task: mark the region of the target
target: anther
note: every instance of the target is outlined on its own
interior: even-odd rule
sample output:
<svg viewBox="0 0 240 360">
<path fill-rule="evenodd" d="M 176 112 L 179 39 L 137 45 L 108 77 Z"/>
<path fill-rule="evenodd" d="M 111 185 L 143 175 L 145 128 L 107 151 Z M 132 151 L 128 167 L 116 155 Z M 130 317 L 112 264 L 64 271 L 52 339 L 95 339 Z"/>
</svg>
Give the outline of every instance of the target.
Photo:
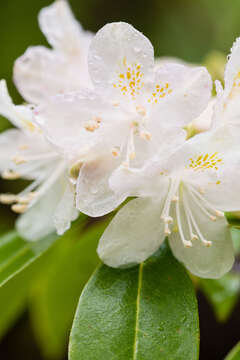
<svg viewBox="0 0 240 360">
<path fill-rule="evenodd" d="M 221 211 L 217 210 L 215 211 L 217 216 L 220 217 L 224 217 L 224 213 Z"/>
<path fill-rule="evenodd" d="M 165 216 L 161 217 L 161 218 L 165 224 L 172 224 L 173 222 L 173 218 L 170 216 Z"/>
<path fill-rule="evenodd" d="M 191 248 L 192 246 L 192 245 L 191 241 L 183 240 L 182 239 L 184 247 L 187 248 Z"/>
<path fill-rule="evenodd" d="M 192 234 L 191 238 L 191 242 L 192 241 L 198 240 L 198 236 L 194 234 Z"/>
<path fill-rule="evenodd" d="M 118 107 L 120 103 L 116 101 L 114 101 L 113 104 L 113 106 L 117 107 L 117 105 Z"/>
<path fill-rule="evenodd" d="M 216 217 L 211 215 L 210 218 L 212 221 L 216 221 L 217 218 Z"/>
<path fill-rule="evenodd" d="M 25 204 L 15 204 L 11 206 L 11 209 L 15 212 L 19 214 L 20 214 L 24 213 L 27 208 L 27 205 Z"/>
<path fill-rule="evenodd" d="M 17 197 L 17 199 L 18 203 L 24 205 L 28 205 L 31 200 L 28 196 L 21 196 Z"/>
<path fill-rule="evenodd" d="M 3 179 L 10 180 L 15 180 L 20 178 L 21 176 L 20 174 L 14 171 L 10 170 L 5 170 L 7 171 L 4 171 L 1 175 Z"/>
<path fill-rule="evenodd" d="M 99 124 L 96 122 L 90 122 L 86 124 L 85 124 L 84 128 L 88 131 L 92 132 L 99 128 Z"/>
<path fill-rule="evenodd" d="M 96 116 L 94 119 L 98 124 L 102 122 L 102 118 L 100 116 Z"/>
<path fill-rule="evenodd" d="M 179 197 L 178 196 L 174 196 L 172 199 L 172 202 L 176 202 L 179 201 Z"/>
<path fill-rule="evenodd" d="M 12 161 L 17 165 L 23 164 L 27 162 L 27 160 L 22 157 L 18 155 L 14 157 L 13 156 Z"/>
<path fill-rule="evenodd" d="M 0 202 L 3 204 L 7 204 L 9 205 L 14 203 L 15 201 L 16 203 L 16 195 L 12 194 L 0 194 Z"/>
<path fill-rule="evenodd" d="M 204 239 L 202 239 L 203 244 L 207 247 L 209 247 L 213 244 L 212 243 L 211 241 L 208 241 Z"/>
<path fill-rule="evenodd" d="M 164 234 L 167 236 L 171 234 L 171 232 L 168 226 L 168 224 L 165 224 Z"/>
<path fill-rule="evenodd" d="M 115 147 L 112 149 L 112 155 L 115 157 L 119 156 L 119 149 Z"/>
<path fill-rule="evenodd" d="M 140 133 L 140 137 L 145 140 L 151 140 L 152 135 L 151 134 L 151 133 L 147 131 L 143 131 Z"/>
<path fill-rule="evenodd" d="M 146 115 L 146 111 L 144 107 L 142 106 L 136 106 L 136 110 L 139 115 L 145 116 Z"/>
</svg>

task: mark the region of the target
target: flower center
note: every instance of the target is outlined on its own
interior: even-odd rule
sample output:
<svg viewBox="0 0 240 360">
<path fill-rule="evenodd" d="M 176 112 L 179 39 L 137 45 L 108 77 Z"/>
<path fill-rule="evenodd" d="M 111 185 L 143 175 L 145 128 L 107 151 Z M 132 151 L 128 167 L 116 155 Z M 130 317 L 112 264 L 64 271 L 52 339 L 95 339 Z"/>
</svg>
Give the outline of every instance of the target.
<svg viewBox="0 0 240 360">
<path fill-rule="evenodd" d="M 125 56 L 120 64 L 119 69 L 117 72 L 117 81 L 112 85 L 116 88 L 118 88 L 123 95 L 129 95 L 134 99 L 137 97 L 135 96 L 140 94 L 140 91 L 144 84 L 142 80 L 143 74 L 141 70 L 141 65 L 136 63 L 127 64 L 127 60 Z"/>
<path fill-rule="evenodd" d="M 173 90 L 170 87 L 169 83 L 167 81 L 166 83 L 161 85 L 159 84 L 158 83 L 155 87 L 155 90 L 153 91 L 151 96 L 148 100 L 149 104 L 150 103 L 156 104 L 159 101 L 166 96 L 171 94 Z"/>
<path fill-rule="evenodd" d="M 219 165 L 221 165 L 223 164 L 223 160 L 222 159 L 218 157 L 218 153 L 216 152 L 212 154 L 202 154 L 200 155 L 189 159 L 190 162 L 188 166 L 191 169 L 195 171 L 203 171 L 209 169 L 219 170 L 218 169 Z"/>
</svg>

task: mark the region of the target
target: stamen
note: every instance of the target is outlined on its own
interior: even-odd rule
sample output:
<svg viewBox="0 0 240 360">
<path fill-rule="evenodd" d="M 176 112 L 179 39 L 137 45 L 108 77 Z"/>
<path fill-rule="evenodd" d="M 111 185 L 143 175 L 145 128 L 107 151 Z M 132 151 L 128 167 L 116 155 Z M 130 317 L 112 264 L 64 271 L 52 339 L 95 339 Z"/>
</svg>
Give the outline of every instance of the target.
<svg viewBox="0 0 240 360">
<path fill-rule="evenodd" d="M 186 205 L 184 193 L 182 197 L 183 203 L 183 207 L 186 217 L 188 226 L 191 239 L 191 241 L 198 240 L 198 236 L 195 234 L 193 232 L 190 214 L 190 210 L 189 210 L 187 205 Z"/>
<path fill-rule="evenodd" d="M 0 194 L 0 202 L 3 204 L 9 205 L 15 203 L 16 201 L 16 195 L 12 194 Z"/>
<path fill-rule="evenodd" d="M 119 148 L 118 147 L 114 147 L 112 150 L 112 154 L 114 157 L 118 157 L 119 155 Z"/>
<path fill-rule="evenodd" d="M 172 202 L 176 202 L 179 201 L 179 197 L 178 196 L 174 196 L 172 199 Z"/>
<path fill-rule="evenodd" d="M 102 118 L 99 116 L 97 116 L 93 119 L 99 124 L 102 122 Z"/>
<path fill-rule="evenodd" d="M 164 234 L 167 236 L 171 234 L 171 232 L 169 228 L 168 224 L 165 224 L 164 229 Z"/>
<path fill-rule="evenodd" d="M 90 121 L 84 125 L 84 127 L 87 131 L 92 132 L 93 132 L 97 129 L 99 128 L 99 124 L 98 123 L 93 121 Z"/>
<path fill-rule="evenodd" d="M 219 217 L 223 217 L 224 215 L 224 213 L 218 210 L 214 209 L 208 201 L 203 197 L 199 194 L 193 186 L 189 184 L 190 188 L 191 188 L 192 196 L 194 197 L 198 204 L 199 206 L 203 211 L 212 221 L 216 221 L 217 220 L 216 216 Z M 213 215 L 209 212 L 211 211 L 216 215 Z M 200 201 L 197 201 L 196 196 L 197 196 Z M 204 205 L 203 205 L 200 203 L 201 201 Z M 205 208 L 204 206 L 205 205 Z"/>
<path fill-rule="evenodd" d="M 15 180 L 20 178 L 21 177 L 21 173 L 20 175 L 19 173 L 12 170 L 8 170 L 4 171 L 1 175 L 3 179 L 10 180 Z"/>
<path fill-rule="evenodd" d="M 180 237 L 182 242 L 184 246 L 184 247 L 188 248 L 192 247 L 192 242 L 188 240 L 185 239 L 182 227 L 180 212 L 179 206 L 179 202 L 176 202 L 176 213 L 178 228 Z"/>
<path fill-rule="evenodd" d="M 20 204 L 24 205 L 28 205 L 30 203 L 31 199 L 27 196 L 23 197 L 24 196 L 21 196 L 17 198 L 17 202 Z"/>
<path fill-rule="evenodd" d="M 161 217 L 161 218 L 164 222 L 164 223 L 168 224 L 172 224 L 173 222 L 173 218 L 171 216 L 167 216 L 165 217 Z"/>
<path fill-rule="evenodd" d="M 140 132 L 140 137 L 145 140 L 151 140 L 152 135 L 151 134 L 151 133 L 145 130 Z"/>
<path fill-rule="evenodd" d="M 15 204 L 11 206 L 11 209 L 15 212 L 19 214 L 20 214 L 24 213 L 27 208 L 27 205 L 23 204 Z"/>
<path fill-rule="evenodd" d="M 187 210 L 190 216 L 190 218 L 192 222 L 196 232 L 197 232 L 198 236 L 198 237 L 203 244 L 208 247 L 212 245 L 212 242 L 205 239 L 204 238 L 194 218 L 194 217 L 189 209 L 188 201 L 186 198 L 185 202 L 186 200 L 186 205 L 188 210 Z M 192 192 L 190 192 L 189 193 L 192 197 Z"/>
<path fill-rule="evenodd" d="M 217 210 L 215 211 L 217 216 L 220 217 L 224 217 L 224 212 Z"/>
<path fill-rule="evenodd" d="M 12 161 L 17 165 L 23 164 L 27 162 L 26 159 L 18 155 L 16 155 L 13 159 L 12 157 Z"/>
<path fill-rule="evenodd" d="M 175 193 L 177 189 L 179 184 L 179 180 L 177 179 L 171 179 L 170 177 L 169 183 L 170 181 L 169 188 L 165 202 L 164 206 L 162 211 L 161 218 L 164 222 L 166 222 L 165 219 L 168 219 L 172 217 L 169 217 L 169 213 L 172 199 L 176 196 Z"/>
</svg>

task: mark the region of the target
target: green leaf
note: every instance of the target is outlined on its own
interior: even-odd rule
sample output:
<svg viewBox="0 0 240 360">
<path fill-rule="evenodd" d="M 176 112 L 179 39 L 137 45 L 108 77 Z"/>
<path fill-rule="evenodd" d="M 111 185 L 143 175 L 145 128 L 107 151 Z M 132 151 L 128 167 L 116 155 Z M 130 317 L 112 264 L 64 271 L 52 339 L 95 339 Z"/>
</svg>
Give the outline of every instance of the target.
<svg viewBox="0 0 240 360">
<path fill-rule="evenodd" d="M 56 240 L 57 236 L 54 234 L 47 237 L 39 241 L 35 242 L 28 242 L 24 240 L 18 235 L 16 231 L 12 231 L 0 237 L 0 287 L 4 284 L 14 276 L 35 260 L 46 250 L 49 248 L 52 243 Z"/>
<path fill-rule="evenodd" d="M 1 286 L 33 262 L 47 250 L 59 237 L 55 234 L 50 235 L 36 242 L 32 242 L 26 241 L 20 237 L 16 231 L 12 231 L 5 234 L 0 237 L 0 286 Z M 83 221 L 87 218 L 84 216 L 80 216 L 78 220 L 74 223 L 70 230 L 62 236 L 70 236 L 71 232 Z"/>
<path fill-rule="evenodd" d="M 21 314 L 27 306 L 30 292 L 33 284 L 35 283 L 37 274 L 42 271 L 44 256 L 42 256 L 28 266 L 22 271 L 12 278 L 2 286 L 0 288 L 0 338 L 5 335 L 6 331 L 14 324 L 16 320 Z"/>
<path fill-rule="evenodd" d="M 18 317 L 23 311 L 26 305 L 27 301 L 28 292 L 32 277 L 30 271 L 26 275 L 26 270 L 25 270 L 12 279 L 0 288 L 0 338 L 2 338 L 9 329 L 15 322 Z"/>
<path fill-rule="evenodd" d="M 240 342 L 238 342 L 236 346 L 232 349 L 225 359 L 226 360 L 239 360 L 240 358 Z"/>
<path fill-rule="evenodd" d="M 232 228 L 231 232 L 232 234 L 232 238 L 234 247 L 235 255 L 240 254 L 240 230 L 235 228 Z"/>
<path fill-rule="evenodd" d="M 106 222 L 101 222 L 89 226 L 85 229 L 80 226 L 54 245 L 48 255 L 48 260 L 44 267 L 44 270 L 36 281 L 36 285 L 30 305 L 31 317 L 37 340 L 44 356 L 44 358 L 57 359 L 61 358 L 67 347 L 68 340 L 75 311 L 82 289 L 99 262 L 96 249 L 99 238 L 106 227 Z"/>
<path fill-rule="evenodd" d="M 197 304 L 192 284 L 184 268 L 172 255 L 168 247 L 164 244 L 158 253 L 145 262 L 133 268 L 123 270 L 119 269 L 113 269 L 103 265 L 97 270 L 86 286 L 80 298 L 70 337 L 69 360 L 96 360 L 100 359 L 109 360 L 151 360 L 155 359 L 168 360 L 189 360 L 198 359 L 198 350 L 199 334 Z"/>
<path fill-rule="evenodd" d="M 199 284 L 204 293 L 211 304 L 213 308 L 216 317 L 219 321 L 223 322 L 227 320 L 233 309 L 238 300 L 240 292 L 240 281 L 239 274 L 229 273 L 219 279 L 199 279 Z"/>
</svg>

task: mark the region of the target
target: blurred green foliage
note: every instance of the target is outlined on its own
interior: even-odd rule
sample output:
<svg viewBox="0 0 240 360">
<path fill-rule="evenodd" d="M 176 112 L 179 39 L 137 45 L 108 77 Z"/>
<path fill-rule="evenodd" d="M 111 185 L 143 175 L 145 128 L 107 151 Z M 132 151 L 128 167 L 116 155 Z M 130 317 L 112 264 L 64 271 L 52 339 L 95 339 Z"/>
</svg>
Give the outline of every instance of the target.
<svg viewBox="0 0 240 360">
<path fill-rule="evenodd" d="M 118 21 L 127 21 L 145 34 L 153 43 L 156 56 L 173 56 L 188 61 L 207 65 L 214 78 L 222 77 L 222 70 L 226 56 L 229 52 L 233 42 L 240 34 L 240 0 L 234 0 L 124 0 L 120 1 L 106 0 L 69 0 L 75 15 L 82 24 L 85 29 L 95 32 L 107 22 Z M 76 234 L 70 239 L 64 238 L 59 240 L 43 257 L 12 279 L 0 289 L 0 304 L 5 313 L 0 316 L 0 338 L 10 328 L 29 303 L 32 325 L 36 339 L 44 355 L 44 359 L 59 359 L 65 349 L 75 308 L 82 288 L 98 261 L 96 254 L 96 244 L 105 225 L 100 223 L 96 225 L 92 224 L 89 228 L 77 229 Z M 1 0 L 0 5 L 0 42 L 1 46 L 0 65 L 0 78 L 6 79 L 11 94 L 15 102 L 19 103 L 23 100 L 16 90 L 12 81 L 12 70 L 15 59 L 24 53 L 28 46 L 43 44 L 47 43 L 38 26 L 37 16 L 40 9 L 52 3 L 52 0 Z M 239 283 L 234 275 L 228 283 L 224 278 L 220 281 L 205 281 L 203 287 L 220 319 L 225 320 L 239 295 Z M 14 217 L 6 207 L 0 206 L 0 233 L 4 232 L 13 227 Z M 15 192 L 20 183 L 0 181 L 0 192 Z M 10 124 L 0 116 L 0 131 L 6 129 Z M 28 359 L 26 352 L 22 358 Z"/>
</svg>

